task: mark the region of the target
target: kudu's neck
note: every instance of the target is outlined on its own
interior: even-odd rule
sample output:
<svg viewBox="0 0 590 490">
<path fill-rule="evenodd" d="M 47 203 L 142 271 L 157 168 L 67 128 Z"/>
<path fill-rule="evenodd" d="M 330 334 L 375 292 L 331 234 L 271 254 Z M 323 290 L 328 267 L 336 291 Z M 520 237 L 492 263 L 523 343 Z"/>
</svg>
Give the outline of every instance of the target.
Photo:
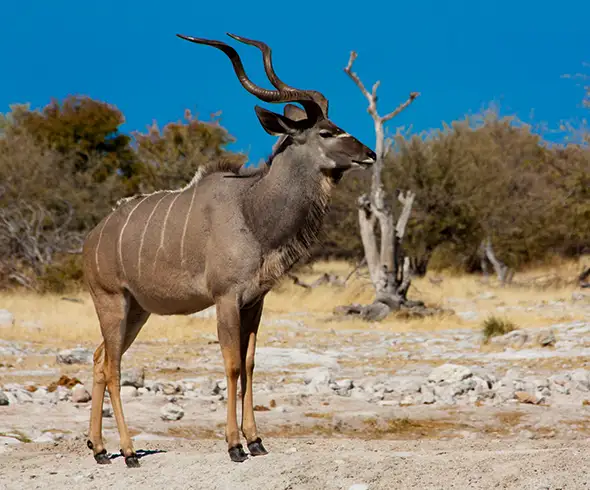
<svg viewBox="0 0 590 490">
<path fill-rule="evenodd" d="M 274 158 L 269 172 L 256 183 L 245 198 L 245 215 L 249 225 L 262 246 L 264 252 L 281 250 L 290 257 L 284 257 L 289 262 L 294 262 L 300 258 L 316 239 L 328 208 L 332 183 L 307 161 L 314 156 L 303 146 L 291 146 Z M 284 264 L 288 267 L 293 264 Z"/>
</svg>

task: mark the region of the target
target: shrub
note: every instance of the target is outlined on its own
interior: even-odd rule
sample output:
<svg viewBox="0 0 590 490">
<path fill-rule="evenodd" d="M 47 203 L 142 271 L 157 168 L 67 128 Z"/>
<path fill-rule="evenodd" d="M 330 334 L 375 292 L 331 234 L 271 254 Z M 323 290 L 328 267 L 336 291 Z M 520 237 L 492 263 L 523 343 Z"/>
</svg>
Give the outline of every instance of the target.
<svg viewBox="0 0 590 490">
<path fill-rule="evenodd" d="M 512 322 L 506 319 L 502 319 L 495 316 L 491 316 L 485 320 L 482 325 L 482 331 L 483 335 L 484 343 L 488 343 L 491 338 L 496 336 L 500 336 L 510 332 L 516 329 L 516 325 Z"/>
</svg>

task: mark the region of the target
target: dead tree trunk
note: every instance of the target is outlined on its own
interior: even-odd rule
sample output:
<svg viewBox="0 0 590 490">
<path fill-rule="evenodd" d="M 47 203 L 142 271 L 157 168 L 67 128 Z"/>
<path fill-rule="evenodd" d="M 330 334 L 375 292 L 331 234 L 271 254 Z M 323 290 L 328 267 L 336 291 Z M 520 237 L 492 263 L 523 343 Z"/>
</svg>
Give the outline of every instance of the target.
<svg viewBox="0 0 590 490">
<path fill-rule="evenodd" d="M 513 270 L 497 258 L 493 249 L 491 240 L 488 236 L 481 244 L 481 259 L 482 269 L 487 283 L 488 272 L 486 258 L 493 267 L 496 274 L 497 278 L 501 285 L 504 285 L 510 283 L 514 274 Z"/>
<path fill-rule="evenodd" d="M 393 111 L 384 116 L 380 116 L 377 110 L 377 92 L 380 82 L 374 83 L 371 93 L 367 90 L 358 76 L 351 68 L 358 54 L 353 51 L 344 70 L 354 82 L 368 101 L 368 111 L 374 122 L 376 141 L 375 147 L 376 162 L 373 166 L 370 193 L 361 195 L 358 200 L 358 211 L 360 232 L 370 277 L 375 290 L 375 300 L 372 305 L 361 307 L 353 304 L 351 312 L 339 308 L 342 313 L 357 313 L 369 320 L 379 320 L 385 317 L 390 311 L 399 309 L 402 305 L 407 303 L 407 292 L 410 286 L 410 259 L 405 256 L 402 245 L 406 227 L 412 210 L 415 195 L 412 191 L 401 192 L 397 197 L 402 206 L 398 220 L 394 220 L 393 212 L 386 199 L 382 178 L 383 165 L 389 146 L 385 140 L 384 124 L 394 118 L 411 104 L 419 94 L 415 92 L 411 93 L 408 99 Z M 378 239 L 376 229 L 378 225 L 380 233 Z"/>
</svg>

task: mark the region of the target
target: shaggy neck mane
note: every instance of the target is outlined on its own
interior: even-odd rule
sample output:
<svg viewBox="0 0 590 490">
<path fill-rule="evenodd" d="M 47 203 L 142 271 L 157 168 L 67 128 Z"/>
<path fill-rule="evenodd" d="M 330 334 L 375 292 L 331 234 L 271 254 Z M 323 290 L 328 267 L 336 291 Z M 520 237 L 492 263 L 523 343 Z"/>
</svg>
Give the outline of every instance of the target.
<svg viewBox="0 0 590 490">
<path fill-rule="evenodd" d="M 329 178 L 325 177 L 306 161 L 314 157 L 303 148 L 289 145 L 280 152 L 273 155 L 272 165 L 264 176 L 253 185 L 252 190 L 245 197 L 244 214 L 250 229 L 262 246 L 263 260 L 260 281 L 271 286 L 298 261 L 309 254 L 310 248 L 318 241 L 324 217 L 328 210 L 332 184 Z"/>
</svg>

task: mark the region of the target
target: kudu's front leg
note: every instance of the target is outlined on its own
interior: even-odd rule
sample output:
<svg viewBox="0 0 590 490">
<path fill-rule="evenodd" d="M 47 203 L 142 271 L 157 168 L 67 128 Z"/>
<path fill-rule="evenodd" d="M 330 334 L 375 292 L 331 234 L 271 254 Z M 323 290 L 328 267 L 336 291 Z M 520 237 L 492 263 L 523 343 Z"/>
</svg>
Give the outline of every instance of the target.
<svg viewBox="0 0 590 490">
<path fill-rule="evenodd" d="M 255 360 L 256 339 L 263 307 L 263 299 L 260 302 L 249 308 L 244 308 L 240 311 L 241 321 L 241 377 L 242 411 L 242 432 L 247 442 L 247 446 L 249 451 L 252 456 L 264 455 L 268 453 L 262 444 L 262 440 L 258 437 L 255 419 L 253 401 L 253 375 Z"/>
<path fill-rule="evenodd" d="M 239 462 L 245 461 L 247 457 L 240 440 L 237 422 L 237 386 L 241 366 L 240 343 L 240 313 L 236 296 L 220 298 L 216 303 L 218 331 L 218 336 L 223 356 L 227 382 L 227 419 L 225 432 L 229 455 L 232 461 Z"/>
</svg>

